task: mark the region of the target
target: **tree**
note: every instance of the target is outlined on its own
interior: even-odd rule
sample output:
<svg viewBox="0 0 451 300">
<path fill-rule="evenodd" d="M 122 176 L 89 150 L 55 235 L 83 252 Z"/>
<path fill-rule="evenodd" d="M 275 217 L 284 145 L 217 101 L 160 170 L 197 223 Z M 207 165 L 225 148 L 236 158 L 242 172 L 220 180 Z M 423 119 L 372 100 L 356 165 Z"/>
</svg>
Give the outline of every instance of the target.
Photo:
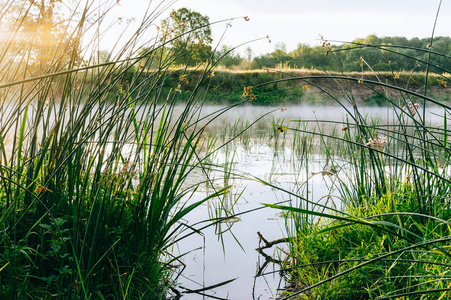
<svg viewBox="0 0 451 300">
<path fill-rule="evenodd" d="M 69 61 L 73 51 L 78 52 L 78 41 L 79 37 L 69 34 L 73 28 L 77 27 L 74 17 L 78 11 L 75 4 L 68 0 L 41 0 L 37 1 L 33 0 L 7 0 L 0 16 L 0 31 L 6 32 L 0 52 L 4 51 L 7 58 L 2 61 L 14 62 L 16 64 L 20 62 L 23 67 L 27 66 L 28 72 L 42 72 L 46 69 L 51 68 L 60 68 L 65 63 Z M 77 62 L 81 62 L 81 57 L 77 56 Z M 75 61 L 74 56 L 71 61 Z"/>
<path fill-rule="evenodd" d="M 161 23 L 162 34 L 162 42 L 169 42 L 175 56 L 175 63 L 179 64 L 190 65 L 190 66 L 198 64 L 206 60 L 211 55 L 211 45 L 212 41 L 210 24 L 208 16 L 204 16 L 199 13 L 186 8 L 181 8 L 176 11 L 174 9 L 168 18 L 164 19 Z"/>
<path fill-rule="evenodd" d="M 234 48 L 233 46 L 222 45 L 220 49 L 216 51 L 215 56 L 216 59 L 219 60 L 219 64 L 228 68 L 239 65 L 243 60 L 240 55 L 235 53 Z"/>
<path fill-rule="evenodd" d="M 250 47 L 247 47 L 245 50 L 245 57 L 247 60 L 247 61 L 251 62 L 254 56 L 253 51 Z"/>
<path fill-rule="evenodd" d="M 56 23 L 61 24 L 60 13 L 61 0 L 44 0 L 40 1 L 24 0 L 11 2 L 3 24 L 3 26 L 8 30 L 15 33 L 14 40 L 18 48 L 26 44 L 34 44 L 35 48 L 39 48 L 39 57 L 35 57 L 43 62 L 48 61 L 52 51 L 54 51 L 56 41 L 63 37 L 58 35 L 59 28 Z"/>
</svg>

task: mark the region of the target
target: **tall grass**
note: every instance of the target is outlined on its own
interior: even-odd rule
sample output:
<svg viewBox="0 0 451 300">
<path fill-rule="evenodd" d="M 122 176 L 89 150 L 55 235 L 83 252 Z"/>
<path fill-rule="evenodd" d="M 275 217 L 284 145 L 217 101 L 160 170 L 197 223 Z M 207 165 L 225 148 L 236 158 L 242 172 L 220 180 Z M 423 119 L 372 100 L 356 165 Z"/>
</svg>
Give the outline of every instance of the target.
<svg viewBox="0 0 451 300">
<path fill-rule="evenodd" d="M 62 28 L 64 38 L 50 45 L 23 38 L 24 24 L 30 21 L 34 3 L 24 2 L 0 47 L 0 158 L 0 229 L 0 294 L 2 299 L 47 299 L 53 297 L 64 299 L 156 299 L 164 297 L 171 282 L 171 264 L 176 259 L 166 254 L 180 231 L 188 229 L 179 220 L 209 199 L 222 195 L 225 189 L 219 190 L 198 201 L 186 201 L 198 185 L 188 186 L 184 181 L 194 169 L 203 167 L 197 153 L 203 130 L 198 124 L 202 102 L 197 94 L 214 66 L 207 62 L 200 77 L 190 93 L 185 105 L 176 107 L 178 94 L 165 86 L 174 57 L 166 54 L 165 41 L 154 35 L 147 52 L 140 54 L 139 42 L 156 17 L 163 12 L 167 4 L 163 2 L 154 10 L 149 10 L 135 34 L 120 47 L 115 48 L 105 63 L 99 63 L 95 39 L 86 34 L 93 24 L 101 23 L 115 1 L 96 7 L 88 1 L 84 7 L 79 3 Z M 34 21 L 38 30 L 45 30 L 46 17 L 39 13 Z M 156 69 L 144 71 L 140 66 L 143 62 L 149 65 L 155 60 Z M 4 14 L 12 14 L 13 2 L 6 2 Z"/>
<path fill-rule="evenodd" d="M 301 299 L 448 299 L 451 286 L 448 271 L 451 264 L 449 248 L 451 237 L 450 226 L 450 179 L 449 114 L 450 106 L 438 100 L 428 91 L 427 73 L 422 91 L 409 89 L 409 82 L 399 82 L 395 80 L 395 84 L 341 75 L 327 75 L 321 76 L 335 82 L 333 87 L 321 83 L 315 86 L 338 103 L 347 114 L 347 119 L 335 124 L 343 130 L 330 133 L 289 126 L 287 130 L 321 137 L 326 158 L 333 160 L 341 172 L 332 175 L 336 177 L 337 198 L 341 199 L 342 205 L 337 208 L 313 202 L 308 195 L 284 191 L 301 203 L 297 206 L 267 205 L 293 213 L 296 221 L 300 215 L 306 221 L 296 223 L 291 246 L 291 259 L 285 270 L 290 273 L 292 285 L 284 299 L 297 297 Z M 389 123 L 380 123 L 365 116 L 356 101 L 352 89 L 353 85 L 363 85 L 385 99 L 389 116 Z M 428 61 L 421 61 L 431 73 L 436 72 L 446 81 L 450 80 L 446 74 L 450 72 L 432 64 L 436 55 L 444 56 L 433 51 L 430 45 Z M 431 123 L 431 114 L 427 112 L 430 107 L 441 110 L 438 117 L 441 121 L 435 124 Z M 287 81 L 295 80 L 313 84 L 310 80 L 319 76 L 308 76 L 280 79 Z M 258 86 L 254 86 L 254 93 L 258 95 Z M 390 46 L 392 52 L 396 53 L 396 47 Z M 420 53 L 425 49 L 411 49 Z M 362 69 L 366 63 L 361 57 Z M 412 62 L 417 60 L 416 56 L 411 56 Z M 366 45 L 380 47 L 385 45 Z M 337 83 L 341 88 L 335 89 Z"/>
</svg>

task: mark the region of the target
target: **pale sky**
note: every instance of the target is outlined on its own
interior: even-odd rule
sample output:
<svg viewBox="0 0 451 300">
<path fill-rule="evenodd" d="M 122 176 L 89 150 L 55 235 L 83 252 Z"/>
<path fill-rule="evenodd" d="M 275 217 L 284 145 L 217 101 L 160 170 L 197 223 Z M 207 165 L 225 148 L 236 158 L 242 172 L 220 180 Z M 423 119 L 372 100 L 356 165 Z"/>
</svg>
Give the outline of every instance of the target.
<svg viewBox="0 0 451 300">
<path fill-rule="evenodd" d="M 379 36 L 404 36 L 408 38 L 416 37 L 423 38 L 431 35 L 437 10 L 440 0 L 264 0 L 178 0 L 162 16 L 167 17 L 172 9 L 186 7 L 199 12 L 210 17 L 210 22 L 236 17 L 228 28 L 224 40 L 220 42 L 220 38 L 226 28 L 226 23 L 219 24 L 212 26 L 214 42 L 234 46 L 269 35 L 271 44 L 266 39 L 251 43 L 241 48 L 241 53 L 249 45 L 257 55 L 274 51 L 276 43 L 285 43 L 288 51 L 294 50 L 299 42 L 315 46 L 320 44 L 319 39 L 321 35 L 328 40 L 351 41 L 357 38 L 362 38 L 372 34 Z M 142 15 L 150 0 L 122 0 L 116 13 L 126 18 L 133 17 L 140 19 Z M 451 36 L 451 1 L 444 0 L 442 4 L 434 36 Z M 151 7 L 155 7 L 161 1 L 151 1 Z M 245 22 L 243 16 L 248 16 L 251 21 Z"/>
</svg>

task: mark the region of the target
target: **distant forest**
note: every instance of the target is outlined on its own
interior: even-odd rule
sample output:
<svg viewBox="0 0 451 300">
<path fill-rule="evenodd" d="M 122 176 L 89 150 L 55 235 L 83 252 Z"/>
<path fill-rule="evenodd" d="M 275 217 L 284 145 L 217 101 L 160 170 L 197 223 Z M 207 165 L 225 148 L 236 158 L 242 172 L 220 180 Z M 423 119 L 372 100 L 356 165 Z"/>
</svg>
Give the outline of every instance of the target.
<svg viewBox="0 0 451 300">
<path fill-rule="evenodd" d="M 416 38 L 408 39 L 404 37 L 386 37 L 380 38 L 374 35 L 370 35 L 363 39 L 357 39 L 350 43 L 339 45 L 333 45 L 325 40 L 320 46 L 313 47 L 303 44 L 298 44 L 298 48 L 288 53 L 286 47 L 283 43 L 276 44 L 274 52 L 255 57 L 253 57 L 250 48 L 246 49 L 246 58 L 236 53 L 233 48 L 225 46 L 215 54 L 221 60 L 219 64 L 231 69 L 297 68 L 318 69 L 318 70 L 350 72 L 357 71 L 424 71 L 427 60 L 434 67 L 434 71 L 439 73 L 448 72 L 451 68 L 451 37 L 435 37 L 431 43 L 430 38 Z"/>
</svg>

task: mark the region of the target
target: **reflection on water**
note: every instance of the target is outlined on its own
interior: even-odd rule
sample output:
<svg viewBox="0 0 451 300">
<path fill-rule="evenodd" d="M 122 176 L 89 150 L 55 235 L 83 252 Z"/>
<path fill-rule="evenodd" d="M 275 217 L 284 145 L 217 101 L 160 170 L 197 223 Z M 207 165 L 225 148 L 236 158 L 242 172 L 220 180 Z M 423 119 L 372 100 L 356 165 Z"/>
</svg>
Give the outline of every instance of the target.
<svg viewBox="0 0 451 300">
<path fill-rule="evenodd" d="M 213 188 L 221 188 L 230 185 L 229 193 L 215 203 L 211 202 L 192 213 L 186 221 L 191 224 L 213 217 L 222 217 L 260 208 L 262 203 L 276 203 L 282 201 L 298 201 L 268 185 L 264 185 L 254 179 L 259 178 L 275 186 L 281 187 L 314 202 L 333 208 L 340 208 L 339 197 L 335 197 L 334 182 L 340 169 L 345 173 L 346 162 L 335 157 L 333 164 L 327 157 L 317 155 L 318 139 L 309 135 L 295 134 L 287 127 L 328 132 L 333 130 L 330 124 L 322 124 L 318 121 L 354 121 L 342 107 L 289 107 L 285 109 L 264 107 L 246 106 L 233 109 L 206 126 L 209 137 L 206 143 L 213 141 L 220 145 L 241 132 L 261 116 L 270 111 L 274 112 L 259 121 L 232 142 L 209 158 L 210 162 L 218 164 L 226 170 L 226 176 L 220 168 L 208 172 L 208 178 L 213 180 L 213 186 L 203 185 L 199 191 L 197 197 L 205 196 Z M 263 271 L 258 268 L 265 264 L 265 259 L 257 253 L 256 248 L 261 246 L 257 232 L 261 233 L 266 240 L 271 241 L 287 236 L 287 232 L 290 228 L 279 211 L 264 208 L 209 228 L 202 233 L 185 240 L 174 250 L 174 254 L 185 254 L 183 261 L 186 267 L 178 281 L 180 291 L 197 290 L 234 279 L 228 284 L 205 291 L 184 294 L 183 299 L 198 299 L 209 298 L 201 293 L 219 298 L 238 299 L 277 299 L 278 288 L 284 288 L 284 282 L 277 271 L 263 277 L 254 277 L 258 271 L 265 273 L 278 270 L 278 264 L 269 263 Z M 392 108 L 363 108 L 361 113 L 382 123 L 391 122 L 396 116 Z M 263 251 L 277 259 L 283 258 L 287 245 L 282 243 Z M 200 170 L 188 180 L 193 184 L 207 179 L 207 175 Z M 427 119 L 440 124 L 442 117 L 433 115 L 433 108 Z M 202 113 L 207 115 L 217 111 L 218 107 L 203 107 Z M 302 124 L 294 120 L 310 120 L 309 124 Z M 244 176 L 227 175 L 228 172 Z"/>
<path fill-rule="evenodd" d="M 242 214 L 208 228 L 179 243 L 173 251 L 174 256 L 185 254 L 181 259 L 185 267 L 178 280 L 180 292 L 197 289 L 198 293 L 184 293 L 183 299 L 203 299 L 201 293 L 221 298 L 238 299 L 275 299 L 279 288 L 284 288 L 284 283 L 277 271 L 265 276 L 255 277 L 257 272 L 265 273 L 278 270 L 279 265 L 268 263 L 265 270 L 258 270 L 266 261 L 255 249 L 261 246 L 258 231 L 268 242 L 287 236 L 290 226 L 278 211 L 262 207 L 261 203 L 274 203 L 297 200 L 271 186 L 277 186 L 315 202 L 333 208 L 341 206 L 338 198 L 333 197 L 335 176 L 346 163 L 336 159 L 332 162 L 325 157 L 317 155 L 318 137 L 293 131 L 288 128 L 310 131 L 332 132 L 333 127 L 320 121 L 353 121 L 348 111 L 338 106 L 326 107 L 293 106 L 285 108 L 258 107 L 250 106 L 236 107 L 210 122 L 211 118 L 220 108 L 213 106 L 199 107 L 199 114 L 207 117 L 194 129 L 198 130 L 206 124 L 202 147 L 206 153 L 237 136 L 234 140 L 213 154 L 205 161 L 218 166 L 211 170 L 196 170 L 186 182 L 191 185 L 204 182 L 193 196 L 193 200 L 203 198 L 214 190 L 229 186 L 228 193 L 219 199 L 214 199 L 191 213 L 185 222 L 196 229 L 205 225 L 199 221 L 230 216 L 258 209 L 250 213 Z M 364 108 L 360 112 L 383 122 L 390 122 L 396 117 L 392 108 Z M 282 243 L 264 251 L 275 258 L 284 257 L 283 251 L 288 247 Z M 130 143 L 123 146 L 124 156 L 132 160 L 137 145 L 130 137 Z M 2 120 L 7 123 L 8 116 L 22 118 L 23 111 L 13 112 L 4 107 Z M 45 109 L 48 119 L 54 119 L 60 107 L 56 105 Z M 149 110 L 144 106 L 135 109 L 137 120 L 142 121 Z M 434 115 L 434 109 L 430 109 L 428 120 L 439 125 L 442 121 L 440 115 Z M 96 120 L 95 106 L 88 121 L 105 122 L 113 113 L 108 111 L 102 120 Z M 202 288 L 216 285 L 231 280 L 228 284 L 206 290 Z M 35 124 L 38 134 L 45 132 L 41 124 Z M 2 138 L 12 140 L 12 129 Z M 94 146 L 96 139 L 94 135 L 86 141 Z M 34 110 L 30 109 L 28 119 L 33 120 Z M 272 185 L 264 185 L 257 179 L 261 179 Z M 184 111 L 181 105 L 174 114 Z M 75 115 L 81 110 L 81 106 L 74 110 Z M 152 110 L 161 112 L 161 107 L 156 107 Z M 123 113 L 131 113 L 126 106 Z M 267 112 L 273 112 L 261 119 Z M 45 130 L 52 131 L 51 125 Z M 68 123 L 72 120 L 60 120 Z M 128 128 L 131 134 L 134 128 Z M 443 110 L 436 109 L 437 114 Z"/>
<path fill-rule="evenodd" d="M 234 282 L 219 288 L 214 288 L 215 296 L 233 299 L 249 299 L 253 296 L 257 299 L 275 299 L 277 287 L 281 284 L 282 289 L 284 285 L 280 281 L 280 276 L 276 273 L 270 276 L 258 278 L 254 281 L 258 265 L 264 262 L 255 249 L 259 247 L 258 230 L 268 240 L 276 240 L 286 235 L 285 222 L 279 211 L 265 208 L 251 213 L 239 216 L 240 221 L 220 224 L 222 235 L 218 236 L 218 227 L 212 227 L 202 232 L 204 236 L 199 235 L 192 239 L 185 240 L 178 247 L 177 252 L 181 254 L 201 246 L 201 248 L 186 255 L 183 260 L 186 265 L 183 275 L 179 281 L 180 285 L 193 290 L 212 285 L 232 279 L 237 278 Z M 291 169 L 291 162 L 283 160 L 283 155 L 275 158 L 273 150 L 267 145 L 256 142 L 247 151 L 241 143 L 235 144 L 234 168 L 236 173 L 261 178 L 274 184 L 293 190 L 300 189 L 300 183 L 304 181 L 305 176 Z M 261 207 L 261 203 L 275 203 L 285 199 L 283 193 L 277 191 L 256 181 L 237 178 L 229 178 L 227 183 L 232 186 L 229 193 L 224 198 L 224 206 L 231 213 L 239 213 Z M 187 221 L 191 223 L 211 217 L 211 208 L 217 209 L 220 205 L 211 202 L 192 213 Z M 328 192 L 327 184 L 319 178 L 313 182 L 315 192 Z M 310 162 L 310 171 L 322 171 L 322 161 L 318 156 Z M 210 174 L 211 178 L 215 178 L 219 188 L 224 183 L 223 174 L 217 171 Z M 224 160 L 228 153 L 226 148 L 218 154 L 218 161 Z M 186 295 L 183 299 L 202 299 L 199 295 Z M 269 265 L 265 271 L 278 270 L 278 265 Z M 208 193 L 208 187 L 204 187 L 199 193 Z M 273 255 L 274 249 L 267 249 L 266 253 Z M 282 248 L 287 249 L 286 245 L 278 244 Z M 211 295 L 212 291 L 206 292 Z"/>
</svg>

